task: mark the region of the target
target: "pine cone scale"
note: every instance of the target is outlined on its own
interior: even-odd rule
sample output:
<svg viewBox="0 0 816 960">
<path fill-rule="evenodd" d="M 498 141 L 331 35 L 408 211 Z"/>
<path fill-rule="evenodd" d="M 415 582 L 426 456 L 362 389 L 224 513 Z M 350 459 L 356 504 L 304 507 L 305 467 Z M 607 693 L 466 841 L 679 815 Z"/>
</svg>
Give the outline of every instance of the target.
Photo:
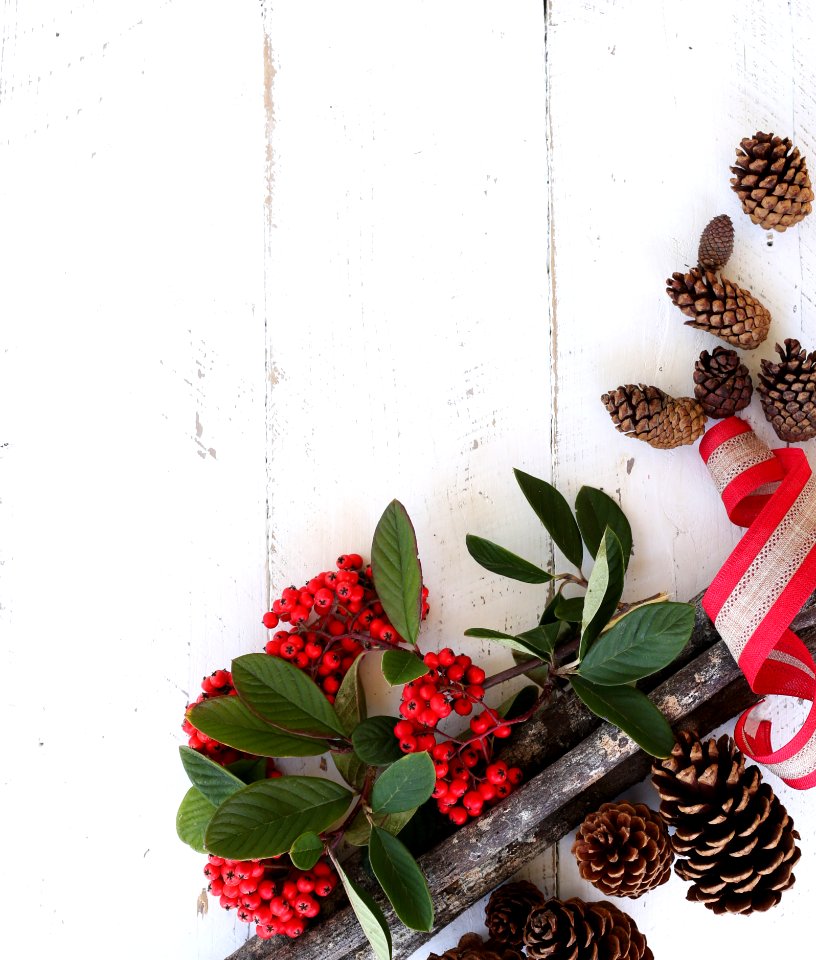
<svg viewBox="0 0 816 960">
<path fill-rule="evenodd" d="M 655 762 L 653 769 L 653 782 L 661 797 L 661 814 L 675 829 L 671 844 L 680 858 L 675 866 L 675 873 L 691 884 L 686 899 L 701 902 L 715 913 L 747 913 L 766 910 L 778 903 L 782 892 L 794 883 L 792 870 L 800 854 L 793 822 L 768 783 L 763 782 L 757 766 L 746 767 L 744 757 L 729 736 L 703 743 L 689 733 L 681 733 L 669 760 Z"/>
</svg>

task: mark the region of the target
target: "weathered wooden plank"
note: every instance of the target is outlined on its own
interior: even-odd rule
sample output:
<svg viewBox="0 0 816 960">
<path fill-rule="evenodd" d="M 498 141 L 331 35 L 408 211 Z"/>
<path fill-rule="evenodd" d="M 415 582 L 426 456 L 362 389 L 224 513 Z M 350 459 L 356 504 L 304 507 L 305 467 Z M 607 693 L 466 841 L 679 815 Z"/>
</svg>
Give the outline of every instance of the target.
<svg viewBox="0 0 816 960">
<path fill-rule="evenodd" d="M 592 717 L 570 694 L 557 709 L 558 726 L 539 723 L 535 738 L 563 744 L 561 729 L 568 726 L 572 738 L 584 737 L 488 814 L 468 824 L 419 859 L 437 908 L 435 933 L 490 890 L 511 876 L 571 830 L 588 811 L 642 780 L 647 775 L 651 759 L 619 730 Z M 698 625 L 692 647 L 701 651 L 661 683 L 650 696 L 676 728 L 694 726 L 704 734 L 757 700 L 724 644 L 717 636 L 698 602 Z M 282 960 L 339 960 L 348 956 L 360 960 L 370 951 L 351 909 L 344 905 L 326 917 L 295 943 L 253 940 L 231 956 L 229 960 L 255 960 L 273 956 Z M 397 921 L 358 860 L 348 868 L 382 903 L 391 924 L 396 957 L 406 956 L 434 935 L 408 930 Z M 522 758 L 532 765 L 553 748 L 546 744 L 535 757 L 530 744 L 525 744 Z M 806 641 L 816 651 L 816 631 Z"/>
</svg>

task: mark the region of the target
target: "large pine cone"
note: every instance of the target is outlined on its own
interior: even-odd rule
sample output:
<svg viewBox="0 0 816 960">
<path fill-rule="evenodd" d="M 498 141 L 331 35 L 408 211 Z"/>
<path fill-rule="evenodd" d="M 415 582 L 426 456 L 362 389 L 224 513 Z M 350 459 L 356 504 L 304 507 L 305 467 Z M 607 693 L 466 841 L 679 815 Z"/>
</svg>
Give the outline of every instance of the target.
<svg viewBox="0 0 816 960">
<path fill-rule="evenodd" d="M 475 933 L 468 933 L 463 935 L 456 946 L 444 952 L 441 956 L 433 953 L 429 954 L 428 960 L 523 960 L 523 956 L 519 950 L 514 949 L 507 944 L 497 944 L 492 941 L 484 942 L 481 936 Z"/>
<path fill-rule="evenodd" d="M 600 397 L 619 432 L 644 441 L 659 449 L 670 449 L 680 445 L 693 443 L 703 434 L 706 420 L 705 414 L 695 399 L 686 397 L 674 399 L 655 386 L 626 384 Z"/>
<path fill-rule="evenodd" d="M 709 222 L 703 231 L 700 239 L 698 251 L 698 263 L 702 269 L 715 272 L 721 270 L 725 265 L 733 252 L 734 240 L 734 229 L 732 221 L 728 215 L 724 214 L 716 217 Z"/>
<path fill-rule="evenodd" d="M 718 278 L 715 273 L 695 267 L 685 274 L 675 272 L 667 281 L 667 293 L 672 301 L 689 319 L 685 324 L 697 329 L 705 330 L 726 341 L 732 346 L 748 350 L 758 347 L 767 337 L 771 319 L 770 313 L 751 293 L 725 278 Z"/>
<path fill-rule="evenodd" d="M 731 181 L 732 188 L 739 197 L 744 211 L 756 225 L 782 232 L 788 227 L 802 220 L 812 209 L 813 194 L 805 160 L 789 138 L 781 138 L 769 133 L 758 132 L 752 137 L 744 138 L 736 152 L 736 165 L 730 168 L 734 176 Z"/>
<path fill-rule="evenodd" d="M 661 797 L 660 813 L 668 824 L 676 828 L 671 842 L 677 855 L 688 859 L 679 860 L 674 869 L 681 878 L 692 882 L 686 899 L 700 902 L 717 914 L 765 911 L 779 902 L 782 892 L 794 883 L 792 869 L 801 854 L 795 842 L 799 837 L 792 820 L 755 765 L 746 768 L 744 756 L 731 737 L 725 736 L 702 743 L 694 733 L 682 732 L 669 758 L 655 761 L 652 770 L 652 781 Z"/>
<path fill-rule="evenodd" d="M 737 353 L 724 347 L 716 347 L 712 355 L 704 350 L 695 364 L 693 379 L 695 384 L 694 394 L 706 414 L 715 419 L 729 417 L 748 406 L 752 395 L 753 387 L 750 375 L 746 366 L 741 363 Z"/>
<path fill-rule="evenodd" d="M 524 927 L 531 911 L 545 902 L 546 898 L 536 886 L 526 880 L 502 885 L 492 893 L 486 907 L 486 924 L 491 940 L 515 946 L 522 946 Z"/>
<path fill-rule="evenodd" d="M 644 893 L 668 881 L 674 856 L 667 828 L 661 817 L 645 804 L 617 803 L 605 803 L 595 812 L 588 815 L 579 828 L 571 850 L 577 860 L 582 878 L 592 883 L 604 894 L 621 897 L 638 898 Z"/>
<path fill-rule="evenodd" d="M 653 954 L 633 919 L 608 902 L 588 903 L 576 898 L 563 901 L 553 898 L 531 913 L 525 929 L 524 942 L 529 960 L 629 960 L 653 960 Z"/>
<path fill-rule="evenodd" d="M 775 348 L 781 358 L 779 364 L 763 358 L 757 388 L 766 418 L 782 441 L 793 442 L 805 441 L 816 436 L 816 352 L 807 354 L 798 340 L 789 338 L 784 340 L 784 348 L 778 344 Z"/>
</svg>

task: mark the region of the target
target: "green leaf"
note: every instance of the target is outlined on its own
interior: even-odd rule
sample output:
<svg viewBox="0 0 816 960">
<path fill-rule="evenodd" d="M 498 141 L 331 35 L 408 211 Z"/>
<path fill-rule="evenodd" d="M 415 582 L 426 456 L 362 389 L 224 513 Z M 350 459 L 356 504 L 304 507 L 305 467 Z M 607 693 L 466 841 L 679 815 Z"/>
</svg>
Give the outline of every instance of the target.
<svg viewBox="0 0 816 960">
<path fill-rule="evenodd" d="M 624 576 L 623 556 L 620 545 L 614 533 L 607 528 L 590 577 L 584 603 L 579 654 L 579 660 L 583 660 L 586 652 L 604 627 L 614 615 L 623 590 Z"/>
<path fill-rule="evenodd" d="M 235 749 L 263 757 L 288 757 L 320 755 L 330 749 L 327 741 L 300 737 L 283 732 L 254 713 L 237 696 L 222 696 L 203 701 L 190 709 L 187 716 L 194 727 L 208 736 Z"/>
<path fill-rule="evenodd" d="M 262 653 L 253 653 L 239 657 L 232 662 L 233 682 L 240 697 L 252 711 L 274 725 L 290 731 L 330 737 L 345 736 L 345 729 L 335 711 L 318 686 L 298 668 L 280 658 Z"/>
<path fill-rule="evenodd" d="M 322 778 L 299 776 L 285 776 L 257 782 L 245 787 L 226 799 L 216 811 L 205 833 L 205 842 L 209 851 L 218 856 L 240 860 L 273 857 L 288 851 L 298 837 L 308 831 L 319 833 L 331 826 L 347 809 L 352 797 L 351 792 L 341 785 Z"/>
<path fill-rule="evenodd" d="M 334 707 L 336 713 L 347 734 L 350 735 L 354 728 L 367 717 L 367 711 L 365 694 L 359 674 L 359 667 L 363 657 L 358 655 L 345 675 L 337 692 Z"/>
<path fill-rule="evenodd" d="M 516 636 L 515 639 L 523 644 L 544 659 L 549 658 L 555 648 L 562 626 L 560 622 L 552 624 L 546 624 L 537 626 Z"/>
<path fill-rule="evenodd" d="M 244 786 L 243 781 L 209 758 L 187 746 L 179 746 L 182 764 L 193 786 L 197 788 L 204 797 L 217 807 L 228 797 Z"/>
<path fill-rule="evenodd" d="M 331 756 L 337 769 L 345 781 L 354 788 L 359 791 L 363 790 L 368 766 L 364 764 L 353 750 L 346 753 L 332 752 Z"/>
<path fill-rule="evenodd" d="M 415 809 L 430 798 L 436 783 L 435 767 L 430 755 L 423 751 L 404 756 L 392 764 L 379 776 L 374 785 L 371 796 L 371 806 L 374 813 L 395 813 Z"/>
<path fill-rule="evenodd" d="M 428 673 L 428 668 L 422 659 L 409 651 L 403 650 L 390 650 L 385 652 L 382 658 L 382 671 L 386 680 L 391 686 L 404 685 Z"/>
<path fill-rule="evenodd" d="M 533 685 L 527 685 L 517 691 L 505 700 L 497 709 L 498 714 L 503 718 L 508 719 L 513 719 L 528 711 L 533 706 L 539 695 L 539 690 L 537 686 Z"/>
<path fill-rule="evenodd" d="M 493 542 L 469 533 L 466 537 L 466 547 L 472 558 L 484 568 L 494 573 L 516 580 L 527 583 L 544 583 L 553 579 L 552 575 L 535 565 Z"/>
<path fill-rule="evenodd" d="M 587 486 L 583 486 L 576 497 L 576 514 L 579 527 L 585 543 L 590 553 L 595 557 L 603 539 L 604 532 L 607 527 L 612 530 L 620 542 L 625 568 L 627 567 L 632 552 L 632 534 L 630 524 L 622 510 L 614 500 L 600 490 Z"/>
<path fill-rule="evenodd" d="M 176 829 L 178 837 L 198 853 L 204 853 L 208 852 L 204 842 L 204 833 L 217 808 L 195 787 L 191 787 L 185 795 L 178 809 L 176 819 Z"/>
<path fill-rule="evenodd" d="M 529 655 L 537 658 L 541 658 L 540 652 L 532 643 L 528 643 L 512 635 L 488 628 L 469 628 L 464 633 L 465 636 L 482 639 L 491 639 L 507 647 L 516 652 Z"/>
<path fill-rule="evenodd" d="M 372 572 L 375 590 L 389 620 L 403 639 L 412 644 L 416 643 L 420 628 L 422 579 L 415 532 L 405 507 L 398 500 L 392 500 L 382 515 L 375 530 L 371 554 Z"/>
<path fill-rule="evenodd" d="M 354 846 L 367 846 L 370 838 L 371 825 L 362 809 L 354 818 L 348 829 L 344 831 L 343 839 Z M 375 825 L 380 827 L 393 835 L 398 835 L 418 810 L 414 809 L 395 813 L 372 816 Z"/>
<path fill-rule="evenodd" d="M 526 663 L 530 663 L 530 668 L 526 671 L 525 676 L 537 684 L 541 687 L 546 687 L 551 681 L 549 664 L 542 663 L 538 656 L 535 657 L 513 650 L 513 659 L 516 664 Z M 534 662 L 538 663 L 538 666 L 533 666 Z"/>
<path fill-rule="evenodd" d="M 308 871 L 316 864 L 323 852 L 323 843 L 319 836 L 312 831 L 307 831 L 299 836 L 292 845 L 290 851 L 290 857 L 295 866 L 301 870 Z"/>
<path fill-rule="evenodd" d="M 539 622 L 540 625 L 545 625 L 554 622 L 557 618 L 555 615 L 555 610 L 561 599 L 560 587 L 554 594 L 542 613 Z M 564 587 L 562 583 L 561 588 Z"/>
<path fill-rule="evenodd" d="M 645 606 L 633 610 L 616 623 L 591 648 L 579 668 L 579 675 L 593 683 L 603 685 L 619 685 L 638 680 L 659 670 L 671 663 L 681 652 L 691 636 L 695 619 L 695 608 L 692 604 L 664 602 Z"/>
<path fill-rule="evenodd" d="M 227 769 L 245 784 L 248 784 L 266 778 L 267 762 L 264 758 L 256 759 L 248 758 L 235 761 L 227 765 Z"/>
<path fill-rule="evenodd" d="M 334 859 L 334 865 L 352 908 L 365 935 L 371 945 L 377 960 L 391 960 L 392 946 L 390 931 L 384 916 L 381 910 L 369 893 L 352 880 L 343 870 L 339 863 Z"/>
<path fill-rule="evenodd" d="M 381 828 L 373 827 L 369 844 L 369 854 L 372 870 L 400 920 L 411 929 L 427 931 L 432 930 L 434 914 L 433 906 L 427 883 L 416 862 L 402 842 Z"/>
<path fill-rule="evenodd" d="M 583 618 L 584 606 L 584 597 L 564 598 L 562 597 L 555 609 L 554 613 L 556 618 L 562 621 L 581 624 Z"/>
<path fill-rule="evenodd" d="M 618 727 L 651 756 L 664 758 L 670 755 L 675 739 L 667 720 L 643 692 L 631 686 L 598 686 L 574 674 L 569 679 L 576 694 L 593 713 Z"/>
<path fill-rule="evenodd" d="M 403 756 L 398 740 L 393 732 L 397 719 L 386 716 L 375 716 L 364 721 L 352 732 L 352 743 L 356 754 L 364 763 L 375 766 L 390 764 L 399 759 Z"/>
<path fill-rule="evenodd" d="M 577 522 L 565 498 L 550 484 L 515 468 L 514 473 L 517 481 L 527 501 L 550 534 L 553 541 L 571 564 L 580 569 L 583 559 L 583 544 Z"/>
</svg>

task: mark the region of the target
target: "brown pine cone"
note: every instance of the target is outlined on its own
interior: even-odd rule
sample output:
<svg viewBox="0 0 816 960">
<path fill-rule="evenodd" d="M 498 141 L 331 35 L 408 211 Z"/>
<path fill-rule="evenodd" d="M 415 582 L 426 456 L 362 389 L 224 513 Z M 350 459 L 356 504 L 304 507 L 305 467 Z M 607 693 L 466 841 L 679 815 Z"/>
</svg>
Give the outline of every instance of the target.
<svg viewBox="0 0 816 960">
<path fill-rule="evenodd" d="M 604 894 L 621 897 L 638 898 L 644 893 L 668 881 L 674 856 L 667 828 L 661 817 L 645 805 L 621 802 L 603 804 L 597 811 L 586 816 L 578 831 L 571 850 L 578 862 L 581 877 L 592 883 Z"/>
<path fill-rule="evenodd" d="M 753 137 L 744 138 L 736 152 L 736 165 L 730 168 L 734 176 L 731 181 L 732 188 L 740 198 L 743 210 L 756 225 L 782 232 L 788 227 L 802 220 L 812 209 L 813 194 L 805 160 L 789 138 L 781 138 L 770 133 L 757 132 Z"/>
<path fill-rule="evenodd" d="M 525 928 L 524 942 L 529 960 L 642 960 L 653 960 L 653 954 L 632 918 L 607 901 L 589 904 L 578 898 L 563 901 L 553 898 L 531 913 Z"/>
<path fill-rule="evenodd" d="M 502 885 L 492 893 L 486 907 L 486 924 L 491 940 L 516 946 L 522 946 L 524 927 L 531 910 L 545 902 L 546 898 L 536 886 L 526 880 Z"/>
<path fill-rule="evenodd" d="M 726 341 L 732 346 L 748 350 L 758 347 L 767 337 L 771 319 L 769 311 L 748 291 L 741 288 L 731 281 L 695 266 L 685 274 L 675 272 L 667 281 L 667 293 L 672 301 L 689 319 L 684 323 L 694 328 L 708 331 Z"/>
<path fill-rule="evenodd" d="M 491 941 L 484 942 L 482 937 L 475 933 L 468 933 L 463 935 L 456 946 L 444 952 L 441 956 L 433 953 L 429 954 L 428 960 L 523 960 L 523 956 L 519 950 L 514 949 L 507 944 L 498 944 Z"/>
<path fill-rule="evenodd" d="M 675 865 L 676 874 L 693 883 L 687 894 L 688 900 L 701 902 L 715 913 L 749 913 L 767 910 L 779 902 L 783 891 L 795 883 L 792 869 L 801 854 L 795 842 L 799 837 L 792 820 L 767 783 L 763 783 L 759 767 L 745 765 L 745 758 L 731 737 L 725 736 L 703 742 L 693 733 L 682 732 L 669 758 L 655 761 L 652 770 L 652 781 L 661 797 L 660 813 L 668 824 L 675 827 L 672 844 L 676 854 L 684 858 Z"/>
<path fill-rule="evenodd" d="M 703 270 L 715 272 L 721 270 L 725 265 L 733 252 L 734 240 L 734 229 L 732 221 L 728 215 L 724 214 L 716 217 L 709 222 L 703 231 L 700 239 L 698 251 L 698 264 Z"/>
<path fill-rule="evenodd" d="M 782 441 L 795 442 L 808 440 L 816 436 L 816 352 L 807 354 L 798 340 L 789 338 L 784 340 L 784 348 L 778 344 L 775 348 L 780 357 L 780 363 L 762 359 L 757 389 L 766 418 Z"/>
<path fill-rule="evenodd" d="M 600 397 L 619 432 L 648 443 L 657 449 L 670 449 L 680 445 L 693 443 L 703 434 L 706 417 L 700 405 L 692 398 L 673 398 L 654 386 L 626 384 Z"/>
<path fill-rule="evenodd" d="M 717 419 L 731 416 L 749 405 L 753 389 L 752 381 L 746 366 L 741 363 L 737 353 L 724 347 L 716 347 L 712 355 L 703 350 L 695 364 L 693 379 L 695 384 L 694 395 L 708 416 Z"/>
</svg>

